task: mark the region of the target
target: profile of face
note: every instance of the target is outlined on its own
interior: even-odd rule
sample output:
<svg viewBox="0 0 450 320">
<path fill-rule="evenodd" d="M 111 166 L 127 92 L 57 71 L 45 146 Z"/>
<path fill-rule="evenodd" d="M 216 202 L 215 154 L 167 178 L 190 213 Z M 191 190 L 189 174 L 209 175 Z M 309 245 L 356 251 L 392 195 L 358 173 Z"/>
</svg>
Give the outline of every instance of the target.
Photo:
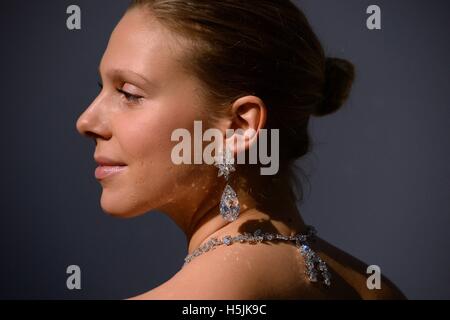
<svg viewBox="0 0 450 320">
<path fill-rule="evenodd" d="M 179 61 L 182 51 L 178 49 L 176 42 L 171 41 L 169 31 L 165 29 L 144 10 L 132 9 L 126 13 L 113 31 L 99 68 L 103 85 L 100 93 L 87 109 L 80 116 L 76 124 L 78 132 L 95 140 L 96 146 L 94 157 L 99 166 L 96 170 L 96 176 L 102 186 L 101 205 L 103 210 L 113 215 L 124 217 L 139 215 L 153 209 L 163 209 L 183 197 L 187 200 L 194 187 L 207 191 L 207 186 L 212 184 L 217 173 L 211 166 L 201 165 L 175 165 L 171 159 L 171 151 L 177 142 L 171 141 L 172 132 L 179 128 L 185 128 L 193 133 L 195 120 L 207 120 L 202 118 L 202 100 L 199 94 L 200 84 L 198 80 L 183 69 Z M 203 185 L 198 185 L 200 174 Z"/>
</svg>

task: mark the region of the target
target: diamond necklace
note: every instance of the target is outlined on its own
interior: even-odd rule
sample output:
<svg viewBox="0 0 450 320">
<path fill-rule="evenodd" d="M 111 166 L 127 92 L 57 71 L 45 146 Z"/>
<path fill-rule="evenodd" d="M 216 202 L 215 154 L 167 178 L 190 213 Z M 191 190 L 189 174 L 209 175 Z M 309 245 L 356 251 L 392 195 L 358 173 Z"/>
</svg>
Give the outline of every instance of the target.
<svg viewBox="0 0 450 320">
<path fill-rule="evenodd" d="M 307 226 L 307 233 L 288 236 L 275 233 L 262 233 L 261 229 L 257 229 L 253 234 L 247 232 L 233 236 L 227 235 L 220 239 L 214 237 L 185 257 L 183 267 L 197 257 L 204 253 L 214 249 L 218 246 L 223 245 L 229 246 L 237 242 L 254 244 L 266 241 L 290 241 L 294 242 L 299 251 L 305 260 L 306 270 L 306 274 L 311 282 L 317 282 L 320 274 L 322 279 L 322 283 L 327 286 L 331 286 L 331 275 L 325 262 L 313 251 L 308 243 L 308 240 L 314 240 L 317 233 L 316 229 L 312 226 Z"/>
</svg>

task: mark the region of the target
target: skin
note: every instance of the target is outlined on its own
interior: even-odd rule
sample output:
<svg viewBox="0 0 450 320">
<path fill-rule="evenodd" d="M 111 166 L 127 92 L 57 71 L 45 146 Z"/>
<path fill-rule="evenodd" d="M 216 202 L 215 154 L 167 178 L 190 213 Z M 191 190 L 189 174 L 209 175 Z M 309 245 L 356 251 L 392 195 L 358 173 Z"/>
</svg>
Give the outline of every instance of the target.
<svg viewBox="0 0 450 320">
<path fill-rule="evenodd" d="M 151 210 L 165 212 L 185 233 L 190 253 L 210 238 L 252 231 L 256 229 L 287 234 L 305 232 L 305 225 L 293 200 L 282 190 L 272 196 L 276 200 L 270 207 L 260 208 L 254 199 L 240 186 L 235 187 L 241 206 L 240 218 L 231 223 L 223 220 L 219 212 L 219 202 L 225 183 L 224 178 L 217 178 L 217 168 L 211 165 L 175 165 L 171 160 L 171 150 L 178 143 L 170 141 L 174 129 L 185 128 L 193 133 L 194 120 L 201 120 L 210 126 L 204 107 L 208 104 L 201 94 L 202 85 L 198 79 L 184 69 L 181 62 L 184 54 L 182 41 L 163 27 L 146 9 L 134 8 L 126 13 L 113 31 L 99 68 L 103 85 L 101 92 L 79 118 L 76 125 L 81 134 L 95 140 L 95 155 L 108 157 L 127 165 L 123 172 L 99 181 L 102 185 L 101 206 L 105 212 L 117 217 L 126 218 L 140 215 Z M 313 248 L 328 264 L 333 277 L 331 288 L 325 289 L 322 285 L 310 283 L 304 274 L 304 262 L 295 246 L 285 243 L 273 243 L 256 245 L 240 244 L 219 247 L 198 257 L 163 284 L 132 299 L 312 299 L 403 298 L 401 292 L 387 279 L 383 277 L 382 290 L 369 291 L 366 286 L 366 264 L 319 238 Z M 238 99 L 230 106 L 232 117 L 215 121 L 214 126 L 224 132 L 228 128 L 258 131 L 264 126 L 267 114 L 266 107 L 259 97 L 248 96 Z M 256 136 L 247 137 L 242 148 L 247 148 L 256 142 Z M 241 150 L 234 148 L 235 154 Z"/>
</svg>

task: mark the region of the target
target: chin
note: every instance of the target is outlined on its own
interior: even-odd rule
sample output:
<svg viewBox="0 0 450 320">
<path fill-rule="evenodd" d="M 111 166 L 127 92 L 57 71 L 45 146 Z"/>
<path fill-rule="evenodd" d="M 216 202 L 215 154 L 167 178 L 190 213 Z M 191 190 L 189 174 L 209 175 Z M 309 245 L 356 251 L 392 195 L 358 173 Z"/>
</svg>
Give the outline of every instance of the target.
<svg viewBox="0 0 450 320">
<path fill-rule="evenodd" d="M 140 208 L 130 202 L 130 199 L 125 200 L 120 197 L 114 197 L 110 195 L 103 193 L 100 202 L 101 207 L 104 212 L 114 217 L 121 218 L 131 218 L 139 216 L 143 214 L 149 210 Z"/>
</svg>

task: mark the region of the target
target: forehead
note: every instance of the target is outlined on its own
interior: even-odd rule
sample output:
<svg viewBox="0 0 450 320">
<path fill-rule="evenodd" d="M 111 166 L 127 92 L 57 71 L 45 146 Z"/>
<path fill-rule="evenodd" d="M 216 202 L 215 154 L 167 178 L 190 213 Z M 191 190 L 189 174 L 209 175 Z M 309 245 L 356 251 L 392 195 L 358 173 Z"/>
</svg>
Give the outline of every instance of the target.
<svg viewBox="0 0 450 320">
<path fill-rule="evenodd" d="M 182 55 L 182 46 L 174 40 L 174 36 L 155 19 L 148 11 L 141 8 L 133 8 L 124 15 L 113 31 L 109 40 L 107 48 L 102 58 L 100 65 L 100 71 L 105 72 L 110 69 L 121 69 L 130 71 L 154 78 L 160 77 L 182 71 L 181 70 L 179 61 Z"/>
</svg>

